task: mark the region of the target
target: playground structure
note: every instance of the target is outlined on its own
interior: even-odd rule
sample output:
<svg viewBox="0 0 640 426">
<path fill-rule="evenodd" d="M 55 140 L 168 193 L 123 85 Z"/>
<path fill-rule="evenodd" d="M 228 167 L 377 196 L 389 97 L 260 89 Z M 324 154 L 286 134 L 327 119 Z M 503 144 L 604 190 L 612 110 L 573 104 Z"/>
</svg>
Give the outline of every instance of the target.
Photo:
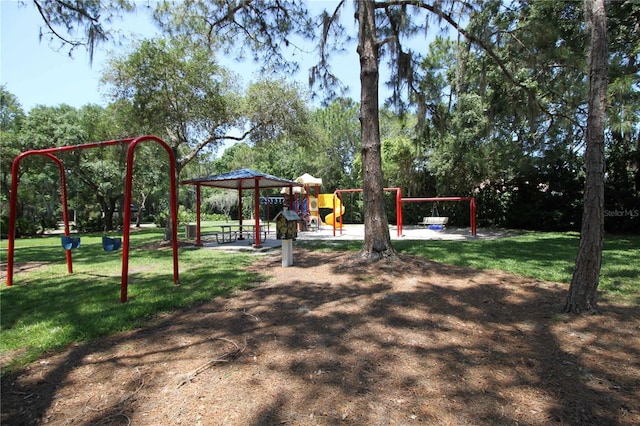
<svg viewBox="0 0 640 426">
<path fill-rule="evenodd" d="M 127 145 L 124 206 L 130 206 L 132 199 L 133 165 L 135 148 L 140 143 L 147 141 L 160 144 L 168 154 L 170 165 L 170 216 L 173 256 L 173 277 L 175 285 L 179 284 L 178 262 L 177 213 L 177 197 L 176 178 L 175 157 L 170 147 L 161 139 L 155 136 L 141 136 L 136 138 L 98 142 L 86 144 L 25 151 L 15 158 L 12 165 L 6 286 L 11 286 L 13 282 L 15 246 L 16 211 L 18 192 L 20 162 L 25 158 L 32 155 L 44 156 L 57 164 L 60 175 L 60 191 L 64 229 L 64 234 L 61 239 L 66 255 L 68 273 L 73 273 L 72 250 L 80 248 L 80 238 L 70 234 L 67 194 L 66 171 L 62 160 L 55 155 L 65 152 L 122 144 Z M 326 215 L 324 223 L 332 226 L 334 238 L 338 226 L 342 235 L 343 219 L 346 210 L 342 197 L 344 193 L 362 192 L 362 189 L 340 189 L 331 194 L 320 194 L 318 189 L 323 180 L 308 175 L 302 176 L 294 181 L 260 173 L 247 169 L 212 177 L 194 179 L 181 183 L 196 185 L 197 191 L 197 243 L 201 246 L 200 233 L 200 186 L 213 186 L 238 190 L 240 203 L 243 189 L 254 189 L 256 212 L 254 230 L 254 247 L 261 247 L 259 213 L 261 198 L 259 192 L 261 188 L 283 188 L 282 193 L 288 192 L 287 196 L 282 198 L 282 205 L 287 201 L 290 209 L 293 205 L 308 225 L 315 223 L 319 227 L 321 223 L 320 208 L 330 208 L 332 212 Z M 121 302 L 127 302 L 128 282 L 128 270 L 131 210 L 124 207 L 123 230 L 122 240 L 103 236 L 103 248 L 107 251 L 122 249 Z M 401 188 L 384 188 L 385 191 L 395 192 L 396 221 L 398 238 L 403 235 L 402 203 L 411 202 L 470 201 L 470 223 L 472 236 L 476 236 L 476 205 L 474 197 L 442 197 L 402 198 Z M 269 197 L 265 197 L 268 219 Z M 300 180 L 309 179 L 306 184 Z M 299 196 L 305 197 L 301 203 Z M 313 184 L 314 192 L 314 197 L 311 190 Z M 294 197 L 299 198 L 294 204 Z M 242 212 L 242 204 L 238 208 Z"/>
<path fill-rule="evenodd" d="M 302 218 L 304 231 L 309 227 L 313 229 L 319 229 L 322 223 L 319 208 L 319 188 L 322 183 L 322 179 L 314 177 L 307 173 L 294 179 L 302 186 L 296 188 L 288 195 L 288 205 Z M 287 189 L 283 187 L 281 193 L 287 194 Z"/>
<path fill-rule="evenodd" d="M 323 224 L 332 226 L 335 237 L 338 228 L 341 236 L 343 231 L 343 217 L 346 210 L 343 200 L 343 193 L 361 193 L 364 189 L 339 189 L 330 194 L 320 194 L 319 189 L 323 179 L 314 177 L 307 173 L 294 180 L 304 185 L 300 188 L 296 188 L 295 196 L 302 196 L 303 200 L 290 203 L 304 220 L 306 225 L 317 229 Z M 402 204 L 410 202 L 449 202 L 470 201 L 470 225 L 472 236 L 477 236 L 476 213 L 475 197 L 419 197 L 403 198 L 401 188 L 392 187 L 382 190 L 395 193 L 396 225 L 398 237 L 402 236 L 403 228 Z M 438 224 L 441 230 L 443 225 L 447 223 L 448 218 L 432 217 L 425 217 L 422 221 L 426 224 Z M 322 222 L 319 210 L 323 208 L 331 209 L 332 213 L 327 214 Z"/>
<path fill-rule="evenodd" d="M 173 260 L 173 276 L 174 284 L 179 285 L 178 259 L 177 218 L 177 198 L 175 157 L 170 147 L 160 138 L 150 135 L 139 137 L 44 149 L 26 151 L 20 154 L 13 160 L 11 185 L 7 259 L 7 272 L 6 285 L 10 287 L 13 283 L 16 221 L 20 162 L 25 158 L 34 155 L 44 156 L 57 164 L 60 175 L 60 191 L 64 229 L 62 243 L 66 253 L 67 273 L 73 273 L 72 254 L 71 249 L 80 247 L 80 237 L 71 237 L 70 232 L 67 196 L 66 174 L 63 161 L 55 155 L 68 151 L 73 151 L 122 144 L 128 145 L 127 149 L 124 206 L 130 206 L 132 201 L 133 166 L 135 147 L 142 142 L 155 142 L 162 146 L 169 156 L 170 170 L 170 215 L 172 238 Z M 121 303 L 127 302 L 128 284 L 128 270 L 131 212 L 129 208 L 124 208 L 122 246 Z M 106 241 L 107 245 L 111 244 L 110 250 L 103 239 L 103 247 L 108 251 L 114 250 L 119 243 L 114 239 L 110 242 Z"/>
<path fill-rule="evenodd" d="M 324 219 L 324 223 L 331 226 L 335 227 L 337 223 L 343 224 L 342 216 L 345 214 L 346 210 L 340 199 L 336 198 L 335 194 L 318 194 L 318 208 L 325 208 L 332 209 L 332 213 L 327 214 Z"/>
<path fill-rule="evenodd" d="M 341 223 L 346 210 L 341 200 L 336 197 L 335 193 L 320 193 L 319 188 L 322 183 L 322 179 L 313 177 L 312 175 L 306 173 L 294 180 L 303 185 L 299 188 L 296 188 L 294 195 L 298 199 L 290 203 L 294 209 L 304 220 L 305 226 L 317 229 L 324 224 L 335 227 L 337 223 Z M 320 213 L 320 209 L 331 209 L 331 213 L 322 218 Z M 283 193 L 287 189 L 283 188 Z"/>
</svg>

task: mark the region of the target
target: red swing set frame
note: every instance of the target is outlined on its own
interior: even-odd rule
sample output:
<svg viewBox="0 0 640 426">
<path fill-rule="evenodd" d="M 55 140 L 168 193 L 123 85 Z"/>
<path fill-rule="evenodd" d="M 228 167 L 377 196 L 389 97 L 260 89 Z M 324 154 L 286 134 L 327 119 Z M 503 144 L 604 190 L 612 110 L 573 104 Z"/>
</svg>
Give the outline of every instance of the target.
<svg viewBox="0 0 640 426">
<path fill-rule="evenodd" d="M 159 143 L 169 155 L 170 169 L 170 206 L 173 258 L 173 274 L 174 284 L 179 285 L 178 259 L 177 218 L 177 197 L 175 156 L 171 148 L 160 138 L 150 135 L 145 135 L 134 138 L 130 138 L 77 145 L 26 151 L 20 154 L 13 160 L 10 201 L 9 230 L 6 285 L 10 287 L 13 283 L 15 240 L 16 210 L 18 193 L 19 173 L 19 165 L 24 158 L 34 155 L 40 155 L 50 159 L 57 164 L 60 174 L 60 189 L 64 227 L 64 235 L 68 237 L 70 233 L 67 197 L 66 175 L 63 162 L 55 155 L 63 152 L 87 149 L 122 144 L 127 144 L 126 176 L 125 183 L 124 206 L 131 206 L 132 200 L 133 163 L 135 149 L 138 144 L 146 141 Z M 124 208 L 123 226 L 121 292 L 120 301 L 123 303 L 127 301 L 128 288 L 128 268 L 131 213 L 130 208 Z M 70 250 L 66 250 L 67 273 L 73 273 L 72 255 Z"/>
<path fill-rule="evenodd" d="M 450 202 L 469 201 L 470 215 L 470 224 L 471 232 L 472 236 L 477 237 L 477 210 L 476 201 L 474 197 L 411 197 L 409 198 L 401 198 L 401 203 L 408 202 Z"/>
</svg>

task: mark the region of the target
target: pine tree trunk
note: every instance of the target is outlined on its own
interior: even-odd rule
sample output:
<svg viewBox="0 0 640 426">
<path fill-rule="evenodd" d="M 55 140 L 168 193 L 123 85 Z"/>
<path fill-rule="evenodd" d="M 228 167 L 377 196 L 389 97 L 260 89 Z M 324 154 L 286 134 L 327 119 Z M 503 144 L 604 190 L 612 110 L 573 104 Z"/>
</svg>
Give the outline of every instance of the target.
<svg viewBox="0 0 640 426">
<path fill-rule="evenodd" d="M 359 37 L 358 52 L 360 60 L 361 100 L 361 144 L 363 183 L 364 221 L 365 230 L 364 243 L 360 256 L 373 261 L 386 257 L 394 257 L 396 253 L 391 244 L 384 198 L 380 134 L 379 125 L 379 97 L 378 93 L 379 65 L 378 47 L 376 38 L 375 15 L 374 3 L 364 0 L 357 2 L 357 15 L 359 23 Z"/>
<path fill-rule="evenodd" d="M 591 32 L 589 81 L 589 93 L 585 159 L 586 173 L 584 202 L 579 249 L 567 300 L 563 311 L 574 313 L 597 313 L 597 291 L 602 260 L 604 225 L 604 176 L 605 166 L 604 143 L 604 133 L 606 106 L 607 75 L 607 47 L 606 16 L 604 0 L 586 0 L 585 5 Z"/>
</svg>

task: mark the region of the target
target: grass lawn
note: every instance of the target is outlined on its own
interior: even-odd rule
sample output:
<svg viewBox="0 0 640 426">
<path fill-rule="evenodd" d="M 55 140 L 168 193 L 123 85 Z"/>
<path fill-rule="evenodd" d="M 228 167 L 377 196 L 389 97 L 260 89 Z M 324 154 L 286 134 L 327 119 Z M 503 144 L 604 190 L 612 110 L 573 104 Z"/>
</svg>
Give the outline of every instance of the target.
<svg viewBox="0 0 640 426">
<path fill-rule="evenodd" d="M 189 307 L 218 296 L 229 296 L 235 290 L 249 287 L 259 278 L 245 268 L 254 258 L 249 254 L 200 249 L 180 249 L 180 286 L 173 286 L 172 249 L 146 250 L 142 246 L 162 240 L 162 230 L 148 229 L 131 233 L 129 300 L 126 304 L 119 303 L 121 252 L 103 252 L 101 245 L 101 234 L 83 235 L 81 248 L 73 251 L 74 274 L 68 275 L 59 236 L 16 240 L 14 285 L 10 287 L 1 286 L 0 301 L 1 324 L 0 356 L 11 356 L 6 371 L 33 360 L 46 351 L 62 347 L 72 342 L 87 340 L 141 326 L 156 314 Z M 518 274 L 556 282 L 569 282 L 578 245 L 578 235 L 574 233 L 526 233 L 519 236 L 497 240 L 455 241 L 394 241 L 394 245 L 400 252 L 430 258 L 440 262 L 483 269 L 499 269 Z M 640 257 L 640 236 L 606 236 L 600 289 L 605 299 L 637 304 L 640 300 L 640 269 L 637 261 Z M 314 249 L 336 249 L 359 250 L 361 241 L 340 243 L 304 242 L 305 246 Z M 216 223 L 203 223 L 203 233 L 214 230 Z M 17 271 L 25 261 L 35 268 L 25 271 Z M 2 250 L 2 260 L 6 262 L 6 250 Z M 6 249 L 7 241 L 2 241 L 0 247 Z"/>
<path fill-rule="evenodd" d="M 482 269 L 497 269 L 521 275 L 555 282 L 570 283 L 578 249 L 579 233 L 537 233 L 531 232 L 518 236 L 496 240 L 472 241 L 459 245 L 452 241 L 439 241 L 435 244 L 414 245 L 399 241 L 397 247 L 400 251 L 430 258 L 440 262 Z M 607 296 L 616 295 L 624 297 L 638 297 L 640 290 L 640 236 L 621 236 L 607 235 L 604 240 L 603 259 L 599 289 Z"/>
<path fill-rule="evenodd" d="M 153 229 L 132 232 L 129 262 L 129 302 L 120 304 L 121 251 L 107 253 L 101 248 L 101 234 L 89 235 L 83 234 L 80 248 L 72 251 L 74 274 L 67 274 L 64 251 L 58 237 L 33 238 L 16 240 L 15 262 L 13 286 L 7 287 L 2 283 L 0 298 L 1 325 L 0 354 L 18 350 L 18 355 L 13 356 L 13 365 L 19 365 L 37 358 L 42 353 L 77 341 L 88 340 L 140 326 L 155 314 L 192 306 L 217 296 L 225 296 L 252 284 L 258 278 L 245 270 L 252 258 L 249 254 L 233 254 L 203 249 L 180 249 L 180 286 L 173 285 L 173 259 L 171 249 L 145 250 L 141 246 L 162 240 L 162 230 Z M 34 262 L 37 267 L 28 271 L 17 271 L 22 262 Z M 6 262 L 6 250 L 2 250 L 2 260 Z M 2 240 L 2 249 L 6 248 L 7 242 Z"/>
</svg>

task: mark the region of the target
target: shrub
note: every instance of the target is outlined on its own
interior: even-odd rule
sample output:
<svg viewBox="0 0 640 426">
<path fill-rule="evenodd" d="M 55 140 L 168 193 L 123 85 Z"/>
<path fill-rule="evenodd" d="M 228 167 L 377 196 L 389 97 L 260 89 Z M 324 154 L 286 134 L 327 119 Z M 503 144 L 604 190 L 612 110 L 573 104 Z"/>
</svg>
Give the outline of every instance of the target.
<svg viewBox="0 0 640 426">
<path fill-rule="evenodd" d="M 18 218 L 16 221 L 16 237 L 33 236 L 37 234 L 39 228 L 36 223 L 26 218 Z"/>
</svg>

